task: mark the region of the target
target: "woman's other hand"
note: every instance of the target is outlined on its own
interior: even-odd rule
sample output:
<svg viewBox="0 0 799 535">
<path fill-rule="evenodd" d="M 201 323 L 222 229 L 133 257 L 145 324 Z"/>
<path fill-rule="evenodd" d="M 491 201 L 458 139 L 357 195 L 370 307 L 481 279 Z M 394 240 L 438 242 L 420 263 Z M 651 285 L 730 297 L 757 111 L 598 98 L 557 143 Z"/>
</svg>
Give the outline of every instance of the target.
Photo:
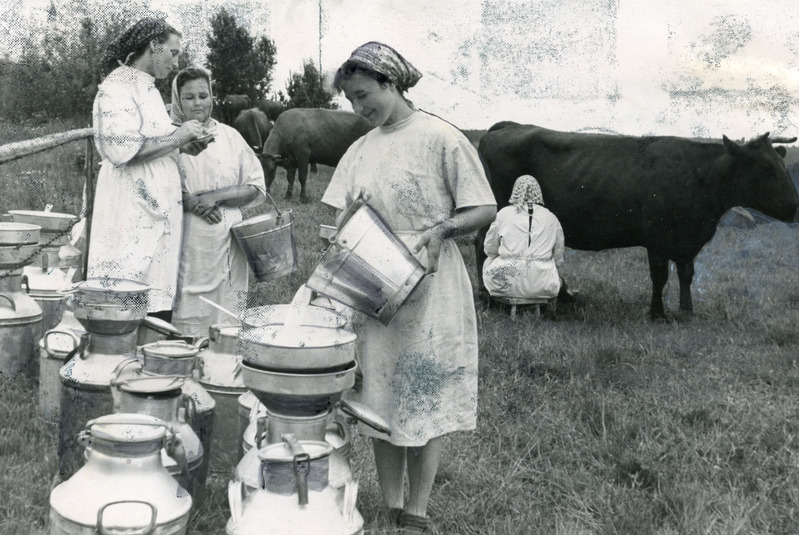
<svg viewBox="0 0 799 535">
<path fill-rule="evenodd" d="M 218 206 L 215 206 L 208 210 L 203 218 L 210 224 L 219 224 L 222 220 L 222 215 L 220 210 Z"/>
<path fill-rule="evenodd" d="M 438 271 L 438 262 L 442 246 L 444 240 L 452 236 L 452 230 L 447 224 L 440 224 L 425 231 L 421 236 L 418 243 L 413 249 L 413 253 L 417 253 L 421 251 L 424 246 L 427 250 L 427 266 L 425 274 L 429 275 Z"/>
</svg>

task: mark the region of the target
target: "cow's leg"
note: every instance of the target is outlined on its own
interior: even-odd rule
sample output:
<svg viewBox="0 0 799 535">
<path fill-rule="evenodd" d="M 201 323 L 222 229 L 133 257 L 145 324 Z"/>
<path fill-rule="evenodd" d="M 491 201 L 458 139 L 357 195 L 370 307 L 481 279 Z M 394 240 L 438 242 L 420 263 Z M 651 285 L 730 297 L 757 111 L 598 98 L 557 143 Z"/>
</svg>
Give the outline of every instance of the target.
<svg viewBox="0 0 799 535">
<path fill-rule="evenodd" d="M 308 203 L 310 199 L 307 193 L 306 184 L 308 173 L 309 159 L 309 155 L 300 155 L 297 161 L 299 180 L 301 190 L 300 195 L 300 201 L 303 203 Z"/>
<path fill-rule="evenodd" d="M 691 286 L 694 273 L 694 266 L 693 259 L 686 261 L 676 262 L 677 272 L 680 285 L 680 304 L 679 306 L 682 318 L 680 319 L 690 319 L 693 314 L 691 290 Z"/>
<path fill-rule="evenodd" d="M 652 295 L 650 309 L 650 318 L 654 320 L 666 318 L 663 302 L 663 290 L 668 279 L 668 257 L 648 249 L 648 257 L 652 287 Z"/>
<path fill-rule="evenodd" d="M 285 198 L 287 199 L 291 199 L 293 195 L 293 188 L 295 179 L 296 169 L 294 165 L 286 167 L 287 179 L 288 183 Z"/>
<path fill-rule="evenodd" d="M 489 227 L 487 226 L 476 232 L 474 242 L 476 263 L 477 291 L 477 298 L 483 302 L 484 306 L 488 306 L 490 302 L 490 297 L 486 288 L 485 288 L 482 274 L 483 266 L 487 257 L 484 248 L 485 237 Z"/>
<path fill-rule="evenodd" d="M 311 173 L 317 174 L 318 172 L 317 164 L 314 162 L 313 161 L 310 165 L 310 169 Z"/>
</svg>

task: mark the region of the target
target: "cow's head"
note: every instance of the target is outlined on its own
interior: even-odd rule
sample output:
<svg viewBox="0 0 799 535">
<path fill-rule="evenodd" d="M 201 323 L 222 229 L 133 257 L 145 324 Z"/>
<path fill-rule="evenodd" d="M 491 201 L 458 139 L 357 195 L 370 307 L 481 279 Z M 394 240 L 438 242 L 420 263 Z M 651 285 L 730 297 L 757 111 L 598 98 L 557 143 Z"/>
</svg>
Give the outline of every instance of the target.
<svg viewBox="0 0 799 535">
<path fill-rule="evenodd" d="M 723 141 L 729 155 L 735 158 L 736 163 L 733 173 L 734 187 L 744 201 L 744 205 L 758 210 L 770 216 L 783 221 L 799 221 L 799 195 L 788 173 L 784 159 L 787 153 L 785 147 L 773 147 L 772 143 L 794 143 L 798 138 L 781 138 L 769 139 L 769 132 L 742 145 L 738 145 L 724 136 Z"/>
<path fill-rule="evenodd" d="M 282 164 L 284 158 L 280 155 L 278 155 L 256 151 L 256 153 L 262 165 L 265 177 L 265 181 L 267 189 L 270 187 L 275 177 L 277 166 Z"/>
</svg>

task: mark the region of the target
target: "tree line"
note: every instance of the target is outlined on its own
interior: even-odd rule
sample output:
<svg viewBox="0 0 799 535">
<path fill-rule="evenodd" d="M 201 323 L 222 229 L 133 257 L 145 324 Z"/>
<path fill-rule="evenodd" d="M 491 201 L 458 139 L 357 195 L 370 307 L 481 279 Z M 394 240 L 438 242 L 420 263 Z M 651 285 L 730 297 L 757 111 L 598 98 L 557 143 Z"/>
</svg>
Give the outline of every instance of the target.
<svg viewBox="0 0 799 535">
<path fill-rule="evenodd" d="M 66 29 L 57 25 L 48 25 L 22 43 L 19 58 L 0 58 L 0 118 L 11 121 L 44 120 L 55 118 L 89 117 L 97 88 L 101 81 L 101 60 L 106 46 L 130 24 L 136 20 L 135 12 L 122 12 L 117 16 L 106 16 L 101 17 L 87 12 L 77 23 Z M 211 71 L 214 79 L 214 93 L 219 99 L 229 94 L 248 95 L 253 102 L 265 98 L 278 101 L 287 107 L 307 107 L 338 108 L 332 100 L 334 94 L 327 89 L 327 80 L 310 59 L 303 63 L 301 72 L 292 72 L 284 90 L 272 92 L 273 76 L 277 51 L 274 42 L 266 36 L 252 36 L 236 19 L 235 15 L 222 7 L 210 17 L 210 31 L 206 34 L 208 50 L 205 60 L 201 63 L 189 46 L 185 47 L 179 63 L 180 69 L 192 65 L 203 65 Z M 171 98 L 172 74 L 168 79 L 156 81 L 166 104 Z"/>
</svg>

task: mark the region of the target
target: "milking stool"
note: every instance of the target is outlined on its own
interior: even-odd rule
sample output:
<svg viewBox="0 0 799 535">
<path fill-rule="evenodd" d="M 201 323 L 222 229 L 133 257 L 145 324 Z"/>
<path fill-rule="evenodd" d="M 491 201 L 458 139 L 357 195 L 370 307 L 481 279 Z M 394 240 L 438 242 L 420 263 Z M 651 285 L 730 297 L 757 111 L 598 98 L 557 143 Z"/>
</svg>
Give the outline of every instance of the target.
<svg viewBox="0 0 799 535">
<path fill-rule="evenodd" d="M 541 319 L 541 314 L 540 305 L 553 305 L 556 299 L 536 298 L 527 299 L 521 298 L 513 298 L 507 297 L 491 296 L 489 300 L 510 306 L 510 316 L 512 320 L 516 320 L 516 308 L 520 305 L 533 305 L 534 309 L 534 313 L 537 319 Z"/>
</svg>

